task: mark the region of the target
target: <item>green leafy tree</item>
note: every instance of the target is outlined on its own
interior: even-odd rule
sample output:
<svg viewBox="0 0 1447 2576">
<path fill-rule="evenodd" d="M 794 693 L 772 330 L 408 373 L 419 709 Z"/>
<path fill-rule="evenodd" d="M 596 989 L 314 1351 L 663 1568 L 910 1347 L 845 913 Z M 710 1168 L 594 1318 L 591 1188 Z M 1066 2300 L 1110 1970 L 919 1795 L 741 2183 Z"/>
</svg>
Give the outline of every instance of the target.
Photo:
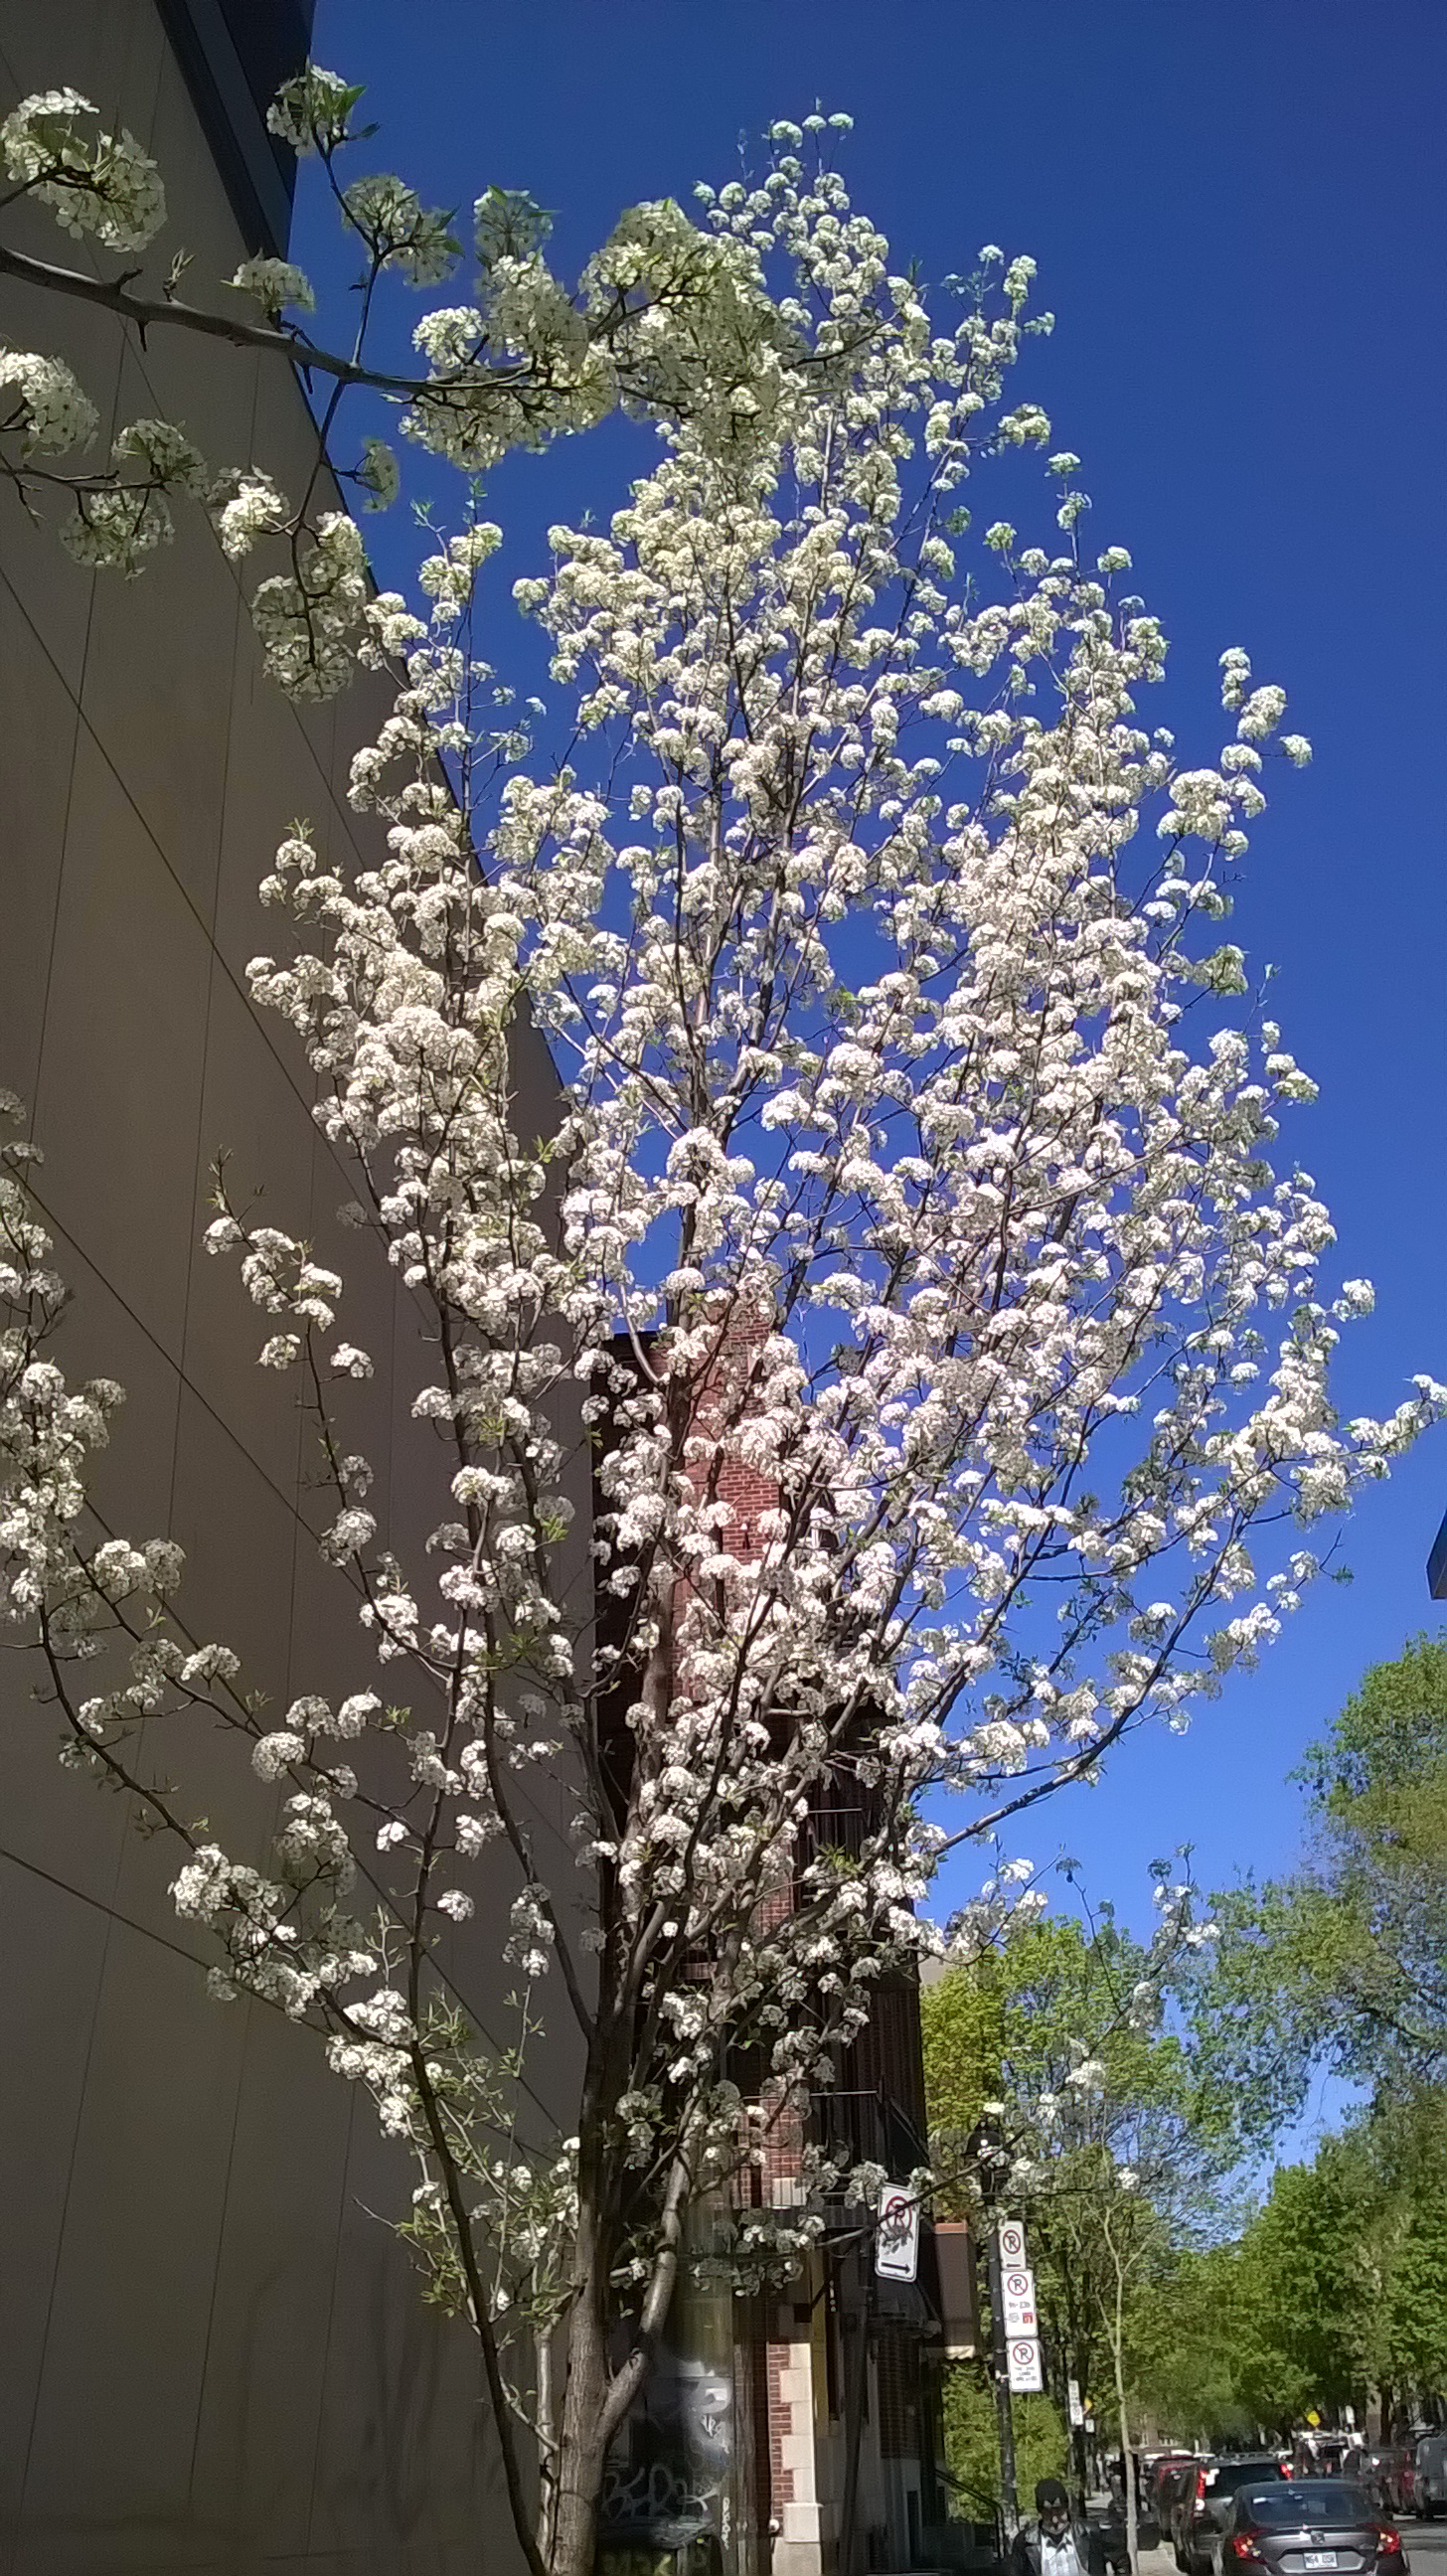
<svg viewBox="0 0 1447 2576">
<path fill-rule="evenodd" d="M 1385 2099 L 1323 2142 L 1311 2162 L 1277 2167 L 1264 2201 L 1235 2239 L 1200 2252 L 1178 2251 L 1145 2287 L 1131 2316 L 1133 2382 L 1159 2422 L 1182 2435 L 1218 2438 L 1265 2426 L 1283 2433 L 1308 2409 L 1379 2403 L 1385 2421 L 1406 2421 L 1447 2385 L 1447 2098 L 1426 2088 L 1415 2095 Z"/>
<path fill-rule="evenodd" d="M 1334 2408 L 1362 2395 L 1370 2324 L 1370 2275 L 1362 2256 L 1370 2217 L 1370 2195 L 1361 2161 L 1342 2140 L 1327 2141 L 1312 2165 L 1278 2169 L 1269 2197 L 1242 2239 L 1236 2314 L 1240 2339 L 1237 2389 L 1256 2421 L 1284 2430 L 1311 2405 Z"/>
<path fill-rule="evenodd" d="M 990 2520 L 1002 2503 L 995 2399 L 987 2370 L 978 2363 L 951 2364 L 946 2373 L 943 2409 L 946 2460 L 955 2501 L 972 2520 Z M 1020 2396 L 1013 2402 L 1017 2488 L 1020 2496 L 1030 2497 L 1037 2481 L 1046 2476 L 1066 2477 L 1069 2465 L 1069 2446 L 1062 2412 L 1050 2394 Z"/>
<path fill-rule="evenodd" d="M 1239 2313 L 1242 2268 L 1238 2243 L 1230 2242 L 1212 2246 L 1173 2248 L 1138 2281 L 1127 2318 L 1128 2377 L 1141 2408 L 1163 2434 L 1205 2446 L 1245 2439 L 1255 2424 L 1238 2386 L 1243 2324 Z"/>
<path fill-rule="evenodd" d="M 1447 1639 L 1420 1636 L 1396 1660 L 1371 1667 L 1323 1740 L 1310 1748 L 1298 1776 L 1307 1790 L 1307 1859 L 1292 1876 L 1212 1900 L 1222 1936 L 1209 1972 L 1201 1981 L 1194 2019 L 1196 2041 L 1221 2071 L 1284 2117 L 1301 2105 L 1313 2070 L 1325 2063 L 1368 2084 L 1409 2090 L 1447 2075 Z"/>
<path fill-rule="evenodd" d="M 935 2166 L 958 2207 L 978 2203 L 982 2185 L 1006 2189 L 1030 2223 L 1052 2392 L 1063 2407 L 1066 2380 L 1112 2383 L 1122 2445 L 1129 2448 L 1133 2405 L 1131 2317 L 1141 2283 L 1164 2265 L 1172 2245 L 1209 2221 L 1221 2183 L 1241 2152 L 1240 2106 L 1203 2078 L 1185 2036 L 1164 2026 L 1163 2004 L 1201 1935 L 1189 1921 L 1187 1890 L 1170 1891 L 1166 1938 L 1147 1948 L 1124 1931 L 1107 1908 L 1095 1923 L 1021 1913 L 996 1947 L 941 1979 L 924 1998 L 925 2057 Z M 986 2115 L 999 2124 L 1006 2170 L 981 2168 L 977 2128 Z"/>
<path fill-rule="evenodd" d="M 1412 2413 L 1414 2396 L 1447 2386 L 1447 2097 L 1434 2087 L 1411 2094 L 1387 2094 L 1332 2147 L 1339 2162 L 1355 2177 L 1360 2215 L 1355 2252 L 1364 2290 L 1360 2350 L 1364 2373 L 1381 2394 L 1385 2412 Z"/>
</svg>

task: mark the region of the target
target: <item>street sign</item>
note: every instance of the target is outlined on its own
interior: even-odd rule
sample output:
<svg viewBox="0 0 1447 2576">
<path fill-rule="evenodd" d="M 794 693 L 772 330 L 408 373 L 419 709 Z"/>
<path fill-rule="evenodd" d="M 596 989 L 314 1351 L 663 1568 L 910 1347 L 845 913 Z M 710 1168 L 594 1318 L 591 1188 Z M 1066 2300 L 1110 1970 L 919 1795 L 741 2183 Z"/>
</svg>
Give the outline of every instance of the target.
<svg viewBox="0 0 1447 2576">
<path fill-rule="evenodd" d="M 1083 2428 L 1086 2420 L 1086 2410 L 1082 2399 L 1078 2382 L 1073 2378 L 1068 2381 L 1068 2407 L 1069 2421 L 1072 2427 Z"/>
<path fill-rule="evenodd" d="M 882 2194 L 879 2208 L 875 2248 L 875 2272 L 877 2277 L 913 2283 L 917 2276 L 920 2223 L 920 2204 L 918 2196 L 906 2185 L 887 2184 Z"/>
<path fill-rule="evenodd" d="M 1038 2339 L 1032 2336 L 1012 2338 L 1007 2345 L 1007 2370 L 1009 2391 L 1014 2394 L 1039 2393 L 1043 2388 L 1041 2349 Z"/>
<path fill-rule="evenodd" d="M 1022 2222 L 1002 2218 L 998 2223 L 997 2237 L 999 2257 L 1002 2267 L 1020 2267 L 1026 2264 L 1025 2234 Z"/>
<path fill-rule="evenodd" d="M 1039 2330 L 1033 2271 L 1026 2267 L 1017 2266 L 1001 2269 L 1001 2287 L 1004 2330 L 1008 2336 L 1036 2336 Z"/>
</svg>

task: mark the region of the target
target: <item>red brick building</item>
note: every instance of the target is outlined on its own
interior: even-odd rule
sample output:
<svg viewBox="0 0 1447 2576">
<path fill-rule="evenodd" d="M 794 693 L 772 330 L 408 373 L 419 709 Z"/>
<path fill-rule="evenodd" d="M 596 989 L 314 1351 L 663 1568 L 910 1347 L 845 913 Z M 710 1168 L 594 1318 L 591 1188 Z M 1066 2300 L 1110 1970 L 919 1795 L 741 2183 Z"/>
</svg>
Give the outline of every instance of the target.
<svg viewBox="0 0 1447 2576">
<path fill-rule="evenodd" d="M 973 2347 L 968 2246 L 951 2247 L 951 2314 L 946 2321 L 933 2226 L 922 2225 L 918 2279 L 907 2283 L 877 2277 L 873 2212 L 841 2192 L 823 2202 L 824 2236 L 785 2290 L 728 2306 L 684 2288 L 658 2383 L 631 2434 L 615 2486 L 617 2540 L 675 2552 L 687 2576 L 854 2576 L 928 2566 L 931 2528 L 944 2518 L 939 2435 L 940 2360 Z M 904 1973 L 880 1981 L 868 2027 L 838 2057 L 835 2085 L 771 2127 L 762 2170 L 747 2178 L 757 2202 L 787 2209 L 809 2200 L 805 2146 L 825 2147 L 847 2167 L 868 2163 L 903 2181 L 928 2158 L 917 1980 Z M 721 1360 L 717 1408 L 706 1395 L 699 1423 L 722 1437 L 722 1452 L 691 1472 L 731 1508 L 730 1553 L 759 1552 L 761 1518 L 777 1504 L 777 1487 L 735 1452 L 726 1426 L 748 1408 L 741 1377 L 766 1326 L 732 1334 Z M 858 1849 L 869 1829 L 867 1794 L 844 1767 L 815 1794 L 805 1834 L 814 1848 Z M 793 1901 L 785 1887 L 766 1900 L 771 1911 Z M 650 2528 L 645 2510 L 650 2493 L 659 2510 Z M 710 2391 L 700 2429 L 698 2391 Z"/>
</svg>

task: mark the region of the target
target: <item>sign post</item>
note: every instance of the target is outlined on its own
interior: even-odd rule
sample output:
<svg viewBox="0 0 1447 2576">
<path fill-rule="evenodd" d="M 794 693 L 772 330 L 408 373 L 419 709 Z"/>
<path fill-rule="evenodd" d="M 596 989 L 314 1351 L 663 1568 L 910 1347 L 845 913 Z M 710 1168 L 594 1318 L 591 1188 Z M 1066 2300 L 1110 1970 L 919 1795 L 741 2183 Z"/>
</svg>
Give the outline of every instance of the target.
<svg viewBox="0 0 1447 2576">
<path fill-rule="evenodd" d="M 1011 2394 L 1017 2383 L 1011 2357 L 1005 2310 L 1005 2283 L 1007 2276 L 1018 2280 L 1024 2267 L 1025 2243 L 1023 2226 L 1015 2220 L 1001 2220 L 991 2234 L 988 2259 L 992 2338 L 992 2357 L 1000 2462 L 1001 2505 L 1007 2543 L 1012 2540 L 1019 2526 L 1019 2517 Z"/>
<path fill-rule="evenodd" d="M 1020 2221 L 1001 2219 L 996 2231 L 992 2277 L 992 2311 L 994 2316 L 997 2384 L 1003 2379 L 1002 2402 L 1005 2416 L 1009 2416 L 1011 2395 L 1040 2393 L 1044 2386 L 1034 2274 L 1027 2262 L 1024 2229 Z M 1013 2469 L 1013 2420 L 1010 2416 L 1010 2446 Z"/>
</svg>

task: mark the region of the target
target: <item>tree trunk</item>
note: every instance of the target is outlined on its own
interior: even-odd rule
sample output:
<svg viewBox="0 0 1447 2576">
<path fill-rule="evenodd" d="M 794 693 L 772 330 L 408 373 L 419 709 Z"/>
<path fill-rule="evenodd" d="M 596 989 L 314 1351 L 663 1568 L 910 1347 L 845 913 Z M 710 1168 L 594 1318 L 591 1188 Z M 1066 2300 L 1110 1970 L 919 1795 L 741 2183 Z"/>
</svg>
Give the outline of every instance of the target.
<svg viewBox="0 0 1447 2576">
<path fill-rule="evenodd" d="M 539 2549 L 545 2562 L 551 2566 L 556 2542 L 557 2466 L 557 2431 L 553 2381 L 553 2327 L 541 2326 L 535 2334 L 535 2378 L 539 2457 L 539 2501 L 537 2535 Z"/>
<path fill-rule="evenodd" d="M 1116 2289 L 1112 2351 L 1121 2449 L 1127 2558 L 1131 2576 L 1136 2576 L 1138 2553 L 1138 2528 L 1134 2457 L 1130 2439 L 1123 2358 L 1123 2309 L 1124 2269 L 1118 2251 L 1115 2255 L 1116 2271 Z"/>
<path fill-rule="evenodd" d="M 599 2513 L 608 2446 L 604 2425 L 611 2378 L 608 2344 L 610 2238 L 601 2214 L 608 2204 L 610 2177 L 599 2167 L 595 2120 L 587 2115 L 596 2105 L 596 2084 L 589 2084 L 595 2100 L 585 2108 L 571 2292 L 567 2318 L 565 2376 L 555 2462 L 555 2481 L 548 2503 L 553 2537 L 548 2576 L 596 2576 Z"/>
<path fill-rule="evenodd" d="M 581 2299 L 575 2308 L 569 2339 L 567 2378 L 557 2462 L 557 2484 L 550 2503 L 553 2539 L 549 2576 L 595 2576 L 599 2515 L 606 2451 L 600 2432 L 608 2384 L 606 2344 L 596 2318 L 583 2318 Z"/>
</svg>

